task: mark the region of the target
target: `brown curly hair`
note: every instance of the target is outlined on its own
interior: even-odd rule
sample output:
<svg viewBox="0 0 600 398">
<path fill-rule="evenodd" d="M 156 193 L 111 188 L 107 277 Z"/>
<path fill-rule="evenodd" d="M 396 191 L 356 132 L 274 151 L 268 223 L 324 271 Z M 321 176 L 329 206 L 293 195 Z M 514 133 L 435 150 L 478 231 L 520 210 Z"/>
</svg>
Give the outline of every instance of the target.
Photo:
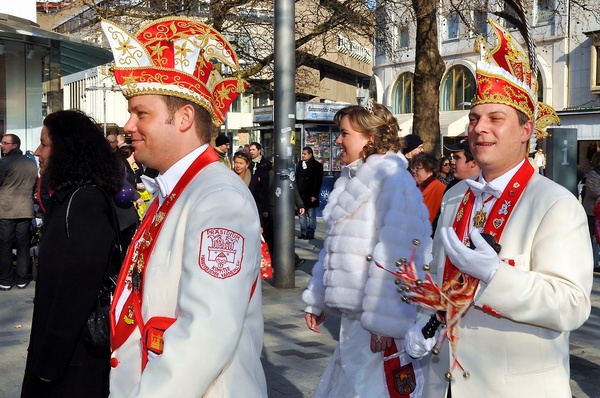
<svg viewBox="0 0 600 398">
<path fill-rule="evenodd" d="M 371 137 L 374 139 L 363 148 L 364 159 L 373 154 L 383 154 L 389 151 L 399 152 L 403 147 L 403 143 L 398 134 L 400 130 L 397 120 L 389 110 L 384 106 L 377 103 L 372 103 L 372 113 L 362 106 L 356 105 L 346 107 L 339 110 L 334 117 L 334 121 L 339 127 L 343 118 L 347 116 L 352 127 L 366 137 Z"/>
</svg>

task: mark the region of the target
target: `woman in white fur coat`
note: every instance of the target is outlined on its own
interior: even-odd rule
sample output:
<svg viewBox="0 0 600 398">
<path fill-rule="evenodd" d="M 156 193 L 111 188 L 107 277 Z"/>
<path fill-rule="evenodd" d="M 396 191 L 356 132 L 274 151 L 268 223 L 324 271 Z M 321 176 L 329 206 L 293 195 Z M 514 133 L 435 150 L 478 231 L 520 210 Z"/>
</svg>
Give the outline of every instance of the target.
<svg viewBox="0 0 600 398">
<path fill-rule="evenodd" d="M 415 322 L 416 313 L 415 308 L 403 302 L 393 276 L 366 259 L 372 254 L 373 260 L 393 271 L 397 260 L 410 258 L 414 239 L 419 240 L 415 260 L 418 265 L 426 264 L 430 260 L 431 246 L 431 228 L 423 198 L 407 169 L 407 161 L 400 151 L 402 147 L 396 118 L 381 104 L 366 106 L 349 106 L 340 110 L 333 119 L 340 128 L 340 134 L 336 142 L 341 148 L 342 161 L 346 164 L 334 186 L 323 213 L 327 236 L 307 287 L 302 296 L 307 305 L 305 317 L 308 328 L 319 333 L 318 326 L 323 322 L 325 311 L 341 314 L 339 343 L 312 397 L 395 397 L 395 391 L 408 395 L 412 398 L 420 396 L 422 378 L 418 361 L 413 361 L 403 352 L 404 346 L 403 336 Z M 391 356 L 384 366 L 384 353 Z M 400 354 L 390 355 L 396 346 Z"/>
</svg>

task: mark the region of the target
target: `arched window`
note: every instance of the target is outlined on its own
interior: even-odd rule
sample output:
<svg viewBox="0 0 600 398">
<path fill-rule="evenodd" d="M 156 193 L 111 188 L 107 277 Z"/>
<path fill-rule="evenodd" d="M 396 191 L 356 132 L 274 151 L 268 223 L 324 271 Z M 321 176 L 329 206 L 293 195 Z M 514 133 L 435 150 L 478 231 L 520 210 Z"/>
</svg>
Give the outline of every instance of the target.
<svg viewBox="0 0 600 398">
<path fill-rule="evenodd" d="M 537 79 L 538 87 L 537 94 L 537 98 L 539 102 L 543 102 L 544 100 L 544 90 L 543 86 L 542 75 L 540 71 L 538 69 Z"/>
<path fill-rule="evenodd" d="M 446 111 L 470 109 L 470 102 L 474 96 L 476 85 L 475 78 L 469 69 L 462 65 L 458 65 L 451 68 L 443 79 L 440 92 L 440 111 Z"/>
<path fill-rule="evenodd" d="M 393 90 L 393 98 L 392 102 L 393 108 L 392 110 L 394 114 L 413 113 L 413 85 L 414 75 L 410 72 L 405 72 L 398 77 Z"/>
</svg>

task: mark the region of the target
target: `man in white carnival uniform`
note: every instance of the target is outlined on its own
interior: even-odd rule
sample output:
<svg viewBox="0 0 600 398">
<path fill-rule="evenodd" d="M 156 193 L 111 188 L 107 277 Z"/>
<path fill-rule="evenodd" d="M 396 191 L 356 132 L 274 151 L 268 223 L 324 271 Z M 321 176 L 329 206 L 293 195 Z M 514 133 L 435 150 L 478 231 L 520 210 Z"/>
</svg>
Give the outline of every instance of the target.
<svg viewBox="0 0 600 398">
<path fill-rule="evenodd" d="M 216 126 L 220 125 L 230 104 L 245 87 L 245 83 L 237 78 L 223 78 L 209 60 L 213 58 L 235 70 L 239 70 L 238 60 L 231 46 L 217 31 L 195 20 L 181 17 L 169 17 L 150 22 L 134 35 L 106 20 L 101 23 L 115 55 L 115 78 L 128 102 L 130 117 L 124 128 L 131 136 L 137 160 L 160 173 L 156 180 L 145 182 L 148 189 L 156 189 L 153 200 L 132 242 L 120 275 L 111 312 L 112 350 L 110 384 L 111 397 L 266 397 L 266 382 L 260 359 L 263 340 L 263 315 L 259 273 L 260 255 L 260 223 L 254 200 L 242 180 L 223 165 L 209 143 Z"/>
<path fill-rule="evenodd" d="M 429 374 L 426 378 L 424 396 L 434 398 L 447 397 L 450 389 L 452 398 L 488 397 L 499 398 L 570 398 L 569 332 L 584 324 L 590 313 L 590 294 L 592 282 L 592 255 L 585 213 L 577 198 L 564 188 L 537 173 L 526 159 L 528 143 L 532 134 L 543 133 L 538 129 L 559 121 L 553 109 L 536 101 L 537 84 L 524 51 L 514 38 L 496 23 L 490 20 L 500 43 L 477 66 L 477 93 L 472 102 L 468 132 L 470 149 L 482 171 L 476 181 L 464 180 L 446 193 L 434 243 L 434 259 L 431 265 L 432 276 L 455 305 L 439 304 L 437 316 L 449 326 L 442 330 L 451 341 L 443 340 L 440 355 L 430 357 Z M 412 357 L 424 356 L 435 344 L 435 338 L 425 339 L 422 332 L 424 321 L 408 332 L 406 348 Z M 482 238 L 481 231 L 493 235 L 501 246 L 499 254 Z M 468 247 L 470 241 L 475 246 L 474 250 Z"/>
</svg>

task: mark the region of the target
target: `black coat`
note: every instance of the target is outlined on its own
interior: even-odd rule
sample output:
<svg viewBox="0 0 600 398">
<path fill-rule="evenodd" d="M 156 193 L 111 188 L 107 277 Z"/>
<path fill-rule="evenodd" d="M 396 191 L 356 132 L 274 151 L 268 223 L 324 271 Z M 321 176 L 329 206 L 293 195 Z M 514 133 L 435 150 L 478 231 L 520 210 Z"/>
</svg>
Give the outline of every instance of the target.
<svg viewBox="0 0 600 398">
<path fill-rule="evenodd" d="M 259 162 L 251 162 L 249 169 L 252 173 L 252 179 L 249 187 L 257 203 L 261 220 L 261 226 L 264 226 L 266 219 L 264 215 L 269 212 L 269 190 L 270 182 L 269 177 L 272 166 L 270 162 L 263 155 Z"/>
<path fill-rule="evenodd" d="M 116 236 L 110 200 L 97 187 L 87 186 L 76 192 L 71 202 L 68 218 L 69 238 L 67 234 L 66 214 L 69 201 L 75 190 L 55 193 L 50 199 L 44 220 L 43 232 L 40 244 L 38 262 L 39 266 L 36 284 L 32 326 L 22 393 L 22 397 L 104 397 L 108 395 L 109 353 L 98 355 L 90 354 L 81 340 L 81 334 L 87 319 L 93 308 L 107 268 L 110 263 L 110 252 Z M 53 381 L 49 383 L 39 381 L 39 376 Z"/>
<path fill-rule="evenodd" d="M 319 207 L 320 201 L 319 202 L 321 188 L 323 177 L 323 165 L 312 156 L 306 163 L 306 169 L 303 168 L 303 161 L 299 162 L 296 168 L 296 184 L 301 197 L 306 207 L 311 208 Z M 312 202 L 311 197 L 317 198 Z"/>
<path fill-rule="evenodd" d="M 268 185 L 263 184 L 261 180 L 262 174 L 251 174 L 251 178 L 248 187 L 256 203 L 261 220 L 264 218 L 261 214 L 270 212 L 269 205 L 269 196 Z M 263 221 L 261 221 L 262 226 Z"/>
</svg>

